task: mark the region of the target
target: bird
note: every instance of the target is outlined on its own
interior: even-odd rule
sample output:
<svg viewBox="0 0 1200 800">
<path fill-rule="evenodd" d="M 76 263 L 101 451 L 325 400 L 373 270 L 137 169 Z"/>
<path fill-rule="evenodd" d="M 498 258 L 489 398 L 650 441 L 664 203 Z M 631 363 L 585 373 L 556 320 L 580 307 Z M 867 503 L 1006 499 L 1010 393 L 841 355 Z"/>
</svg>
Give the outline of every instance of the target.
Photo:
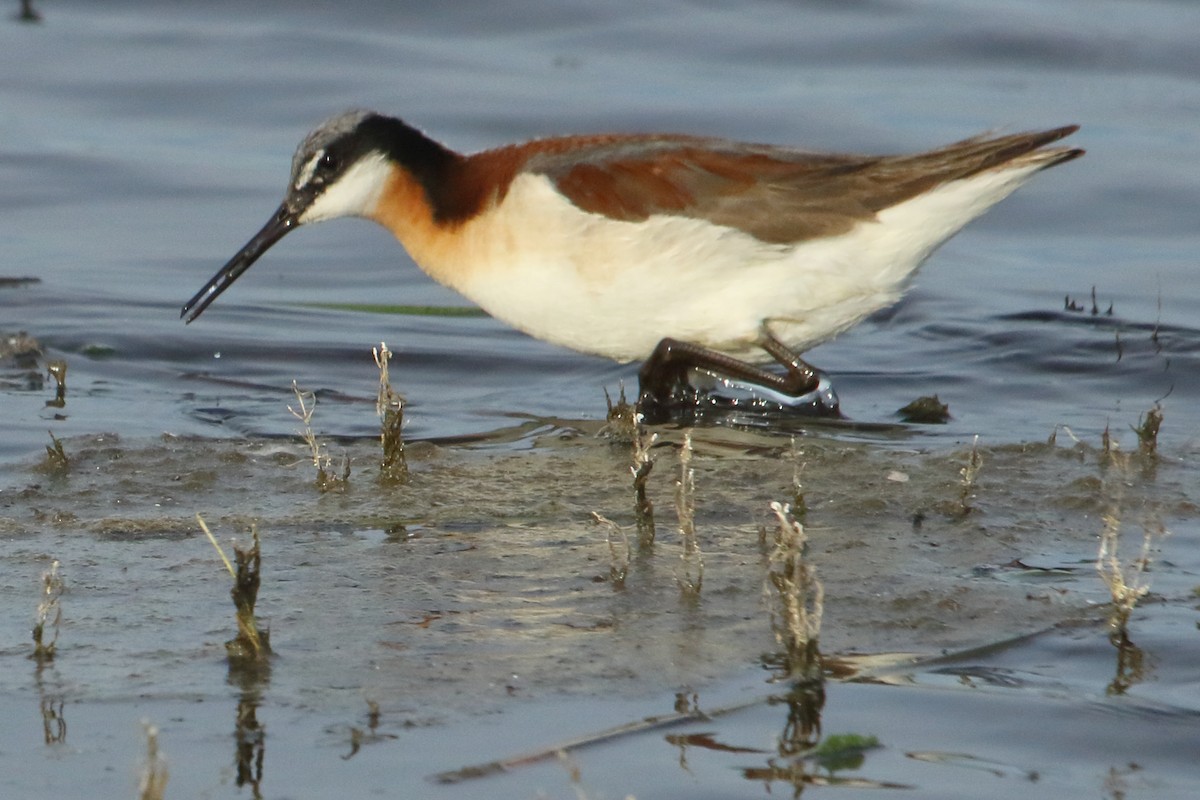
<svg viewBox="0 0 1200 800">
<path fill-rule="evenodd" d="M 1083 149 L 1051 145 L 1078 130 L 1078 125 L 1003 135 L 983 134 L 928 151 L 903 155 L 842 154 L 684 134 L 613 133 L 542 138 L 465 155 L 449 148 L 399 118 L 356 108 L 333 116 L 308 133 L 295 151 L 285 198 L 266 223 L 182 308 L 181 316 L 190 324 L 281 238 L 298 227 L 341 217 L 364 217 L 390 230 L 421 269 L 501 321 L 540 340 L 623 362 L 640 361 L 641 397 L 670 393 L 698 369 L 797 398 L 817 388 L 819 374 L 800 355 L 900 299 L 920 266 L 941 244 L 1040 171 L 1083 155 Z"/>
</svg>

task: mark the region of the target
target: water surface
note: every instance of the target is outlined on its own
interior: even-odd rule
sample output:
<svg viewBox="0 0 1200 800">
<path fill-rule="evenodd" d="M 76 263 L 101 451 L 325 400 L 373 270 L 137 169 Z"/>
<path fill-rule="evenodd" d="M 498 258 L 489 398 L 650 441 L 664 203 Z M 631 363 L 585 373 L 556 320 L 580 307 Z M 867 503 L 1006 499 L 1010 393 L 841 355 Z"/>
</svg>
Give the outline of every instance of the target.
<svg viewBox="0 0 1200 800">
<path fill-rule="evenodd" d="M 46 3 L 43 24 L 0 23 L 0 276 L 38 280 L 0 286 L 0 333 L 26 331 L 45 346 L 39 368 L 4 363 L 0 383 L 0 586 L 6 606 L 0 689 L 12 720 L 0 742 L 6 794 L 132 796 L 143 745 L 138 718 L 157 723 L 173 775 L 168 795 L 574 797 L 568 770 L 551 759 L 498 778 L 442 786 L 430 777 L 683 708 L 729 712 L 577 751 L 583 789 L 595 797 L 759 797 L 837 782 L 841 797 L 915 790 L 927 797 L 1194 796 L 1197 776 L 1188 736 L 1195 725 L 1195 473 L 1198 353 L 1195 208 L 1200 207 L 1200 10 L 1175 2 L 868 2 L 402 4 Z M 905 301 L 808 355 L 833 376 L 850 424 L 813 426 L 801 442 L 814 557 L 829 586 L 822 648 L 829 657 L 887 656 L 828 683 L 821 730 L 876 736 L 883 745 L 840 773 L 786 754 L 792 725 L 760 660 L 777 647 L 761 597 L 766 502 L 787 499 L 795 466 L 786 437 L 711 431 L 698 435 L 698 524 L 709 575 L 698 604 L 679 595 L 672 504 L 677 434 L 667 431 L 652 489 L 664 532 L 620 592 L 607 579 L 609 551 L 590 511 L 631 524 L 626 451 L 595 438 L 609 392 L 636 379 L 633 368 L 539 344 L 486 317 L 381 315 L 308 304 L 467 305 L 420 273 L 388 234 L 362 221 L 340 221 L 291 234 L 190 327 L 177 310 L 277 207 L 295 144 L 316 121 L 352 105 L 395 113 L 463 151 L 561 132 L 668 130 L 839 150 L 889 153 L 924 149 L 989 129 L 1018 130 L 1078 123 L 1086 157 L 1043 174 L 934 254 Z M 228 677 L 222 642 L 232 634 L 226 582 L 192 518 L 202 511 L 227 539 L 257 521 L 266 538 L 262 605 L 279 652 L 268 679 L 245 684 Z M 1131 622 L 1143 667 L 1134 676 L 1108 640 L 1094 560 L 1105 513 L 1121 515 L 1127 562 L 1152 530 L 1152 589 Z M 409 438 L 442 441 L 416 450 L 414 486 L 388 493 L 372 483 L 376 371 L 369 349 L 383 339 L 397 354 L 392 379 L 408 399 Z M 355 463 L 348 495 L 315 492 L 290 413 L 292 380 L 318 393 L 317 433 Z M 68 578 L 59 658 L 41 671 L 26 658 L 40 572 L 56 557 Z M 1165 414 L 1158 452 L 1118 472 L 1100 444 L 1106 427 L 1124 452 L 1137 448 L 1131 428 L 1159 400 Z M 917 396 L 935 393 L 951 407 L 946 426 L 901 425 L 894 411 Z M 985 458 L 970 513 L 954 516 L 968 445 L 978 433 Z M 54 358 L 68 363 L 66 406 L 53 407 L 54 382 L 33 379 Z M 41 465 L 49 429 L 73 459 L 66 471 Z M 265 753 L 255 781 L 237 768 L 244 753 Z"/>
</svg>

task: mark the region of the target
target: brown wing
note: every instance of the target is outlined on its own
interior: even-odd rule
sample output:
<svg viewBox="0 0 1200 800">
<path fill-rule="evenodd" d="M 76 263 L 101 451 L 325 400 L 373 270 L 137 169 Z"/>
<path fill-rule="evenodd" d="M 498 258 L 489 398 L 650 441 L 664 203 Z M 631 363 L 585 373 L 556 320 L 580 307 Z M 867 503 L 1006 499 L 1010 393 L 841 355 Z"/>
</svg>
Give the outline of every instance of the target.
<svg viewBox="0 0 1200 800">
<path fill-rule="evenodd" d="M 1012 162 L 1041 162 L 1042 167 L 1075 157 L 1081 150 L 1039 148 L 1076 130 L 1074 126 L 1047 131 L 992 138 L 977 137 L 925 153 L 906 156 L 871 156 L 819 154 L 784 148 L 681 136 L 627 136 L 567 137 L 522 145 L 523 170 L 546 174 L 566 197 L 582 209 L 620 220 L 641 221 L 654 214 L 684 215 L 739 229 L 769 243 L 792 243 L 813 237 L 840 233 L 883 210 L 940 184 Z"/>
</svg>

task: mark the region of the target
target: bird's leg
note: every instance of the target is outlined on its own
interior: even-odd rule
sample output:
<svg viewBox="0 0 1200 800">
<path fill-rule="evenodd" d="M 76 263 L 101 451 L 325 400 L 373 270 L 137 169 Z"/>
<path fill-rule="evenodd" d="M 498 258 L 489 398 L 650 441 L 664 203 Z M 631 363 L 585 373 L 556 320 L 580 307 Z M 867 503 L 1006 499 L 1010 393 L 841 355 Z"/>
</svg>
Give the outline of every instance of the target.
<svg viewBox="0 0 1200 800">
<path fill-rule="evenodd" d="M 797 398 L 817 388 L 820 380 L 815 368 L 802 359 L 799 354 L 789 348 L 772 334 L 764 323 L 760 336 L 759 345 L 788 371 L 782 378 L 781 389 Z"/>
<path fill-rule="evenodd" d="M 704 369 L 735 380 L 743 381 L 778 391 L 793 397 L 799 397 L 817 388 L 820 379 L 815 370 L 770 333 L 764 325 L 758 344 L 786 369 L 786 374 L 780 375 L 703 346 L 670 338 L 661 340 L 639 371 L 640 402 L 661 405 L 677 393 L 678 388 L 688 386 L 687 371 L 692 368 Z"/>
</svg>

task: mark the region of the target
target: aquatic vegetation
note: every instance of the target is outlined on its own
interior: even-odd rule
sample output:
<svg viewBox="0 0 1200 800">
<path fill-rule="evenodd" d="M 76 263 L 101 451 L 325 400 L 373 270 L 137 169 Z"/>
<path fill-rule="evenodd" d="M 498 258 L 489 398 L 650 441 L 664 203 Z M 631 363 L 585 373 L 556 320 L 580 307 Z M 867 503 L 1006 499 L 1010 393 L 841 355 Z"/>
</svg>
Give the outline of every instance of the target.
<svg viewBox="0 0 1200 800">
<path fill-rule="evenodd" d="M 271 654 L 269 629 L 260 631 L 255 614 L 255 608 L 260 581 L 261 563 L 261 541 L 256 526 L 251 526 L 252 546 L 246 550 L 233 545 L 236 567 L 230 561 L 201 516 L 197 513 L 196 518 L 202 530 L 217 551 L 226 568 L 234 579 L 231 595 L 235 604 L 238 633 L 236 637 L 225 644 L 231 667 L 263 663 Z"/>
<path fill-rule="evenodd" d="M 685 595 L 699 596 L 702 587 L 704 568 L 703 557 L 697 540 L 695 528 L 695 494 L 694 471 L 691 465 L 693 451 L 691 433 L 687 432 L 679 451 L 680 477 L 676 483 L 676 505 L 679 531 L 682 543 L 681 568 L 676 574 L 676 580 Z"/>
<path fill-rule="evenodd" d="M 802 460 L 803 453 L 797 446 L 796 436 L 791 436 L 790 441 L 790 454 L 793 465 L 791 513 L 796 517 L 803 519 L 807 513 L 807 506 L 804 487 L 801 479 L 808 462 Z"/>
<path fill-rule="evenodd" d="M 881 747 L 877 738 L 871 735 L 849 734 L 833 734 L 801 752 L 787 754 L 781 753 L 782 758 L 769 759 L 766 767 L 744 769 L 742 773 L 747 779 L 769 784 L 775 782 L 790 784 L 795 790 L 791 796 L 798 798 L 807 786 L 848 786 L 859 788 L 914 790 L 916 786 L 887 781 L 871 780 L 859 777 L 837 778 L 836 772 L 862 769 L 868 751 Z M 823 776 L 810 770 L 813 764 L 826 772 Z"/>
<path fill-rule="evenodd" d="M 623 381 L 619 388 L 619 399 L 614 403 L 606 387 L 603 391 L 607 405 L 606 424 L 598 434 L 618 444 L 632 442 L 636 434 L 640 421 L 636 406 L 628 402 L 625 391 Z"/>
<path fill-rule="evenodd" d="M 1158 437 L 1165 415 L 1160 402 L 1155 402 L 1154 406 L 1143 415 L 1139 415 L 1138 425 L 1130 427 L 1137 436 L 1138 443 L 1137 454 L 1146 466 L 1153 466 L 1158 460 Z M 1110 425 L 1106 423 L 1101 439 L 1101 464 L 1116 466 L 1121 469 L 1127 469 L 1129 465 L 1129 454 L 1123 452 L 1117 439 L 1113 436 Z"/>
<path fill-rule="evenodd" d="M 1129 621 L 1136 606 L 1150 591 L 1150 582 L 1147 576 L 1152 561 L 1151 552 L 1153 538 L 1167 534 L 1157 507 L 1152 504 L 1145 509 L 1142 527 L 1142 543 L 1137 557 L 1125 564 L 1119 556 L 1125 490 L 1128 485 L 1135 454 L 1122 452 L 1112 439 L 1106 426 L 1102 464 L 1108 470 L 1102 489 L 1109 508 L 1103 515 L 1104 528 L 1100 535 L 1096 569 L 1111 598 L 1108 621 L 1109 640 L 1118 650 L 1116 677 L 1108 686 L 1109 694 L 1122 694 L 1128 687 L 1141 680 L 1144 668 L 1144 653 L 1133 644 L 1128 631 Z M 1136 456 L 1144 465 L 1157 463 L 1157 434 L 1163 418 L 1161 407 L 1157 402 L 1133 430 L 1137 433 L 1139 442 Z"/>
<path fill-rule="evenodd" d="M 628 443 L 632 450 L 631 472 L 635 497 L 634 509 L 640 547 L 644 550 L 653 545 L 656 534 L 653 502 L 648 498 L 647 483 L 655 462 L 650 454 L 651 449 L 658 440 L 658 434 L 649 434 L 642 422 L 642 417 L 635 405 L 628 403 L 623 383 L 621 384 L 618 400 L 614 403 L 605 388 L 607 409 L 606 424 L 600 433 L 615 443 Z"/>
<path fill-rule="evenodd" d="M 798 681 L 823 681 L 821 657 L 818 646 L 824 607 L 824 587 L 814 568 L 806 559 L 807 537 L 803 527 L 793 516 L 788 505 L 773 502 L 769 505 L 778 522 L 764 584 L 764 593 L 770 612 L 772 627 L 777 641 L 785 647 L 782 655 L 785 677 Z"/>
<path fill-rule="evenodd" d="M 401 484 L 408 480 L 409 470 L 406 458 L 403 436 L 404 416 L 404 399 L 391 386 L 389 374 L 389 361 L 392 355 L 385 342 L 381 342 L 379 348 L 372 348 L 372 353 L 380 374 L 376 407 L 376 411 L 381 420 L 381 441 L 383 457 L 380 463 L 379 479 L 386 484 Z"/>
<path fill-rule="evenodd" d="M 630 468 L 633 479 L 635 498 L 634 510 L 638 533 L 639 545 L 643 550 L 653 546 L 656 534 L 653 503 L 649 498 L 647 491 L 647 481 L 655 463 L 649 452 L 658 438 L 658 434 L 649 434 L 641 424 L 637 422 L 632 442 L 632 464 Z"/>
<path fill-rule="evenodd" d="M 1133 429 L 1138 439 L 1138 452 L 1140 456 L 1153 458 L 1157 457 L 1157 438 L 1164 416 L 1161 404 L 1157 403 L 1144 416 L 1140 416 L 1138 425 Z"/>
<path fill-rule="evenodd" d="M 948 422 L 950 417 L 948 404 L 942 403 L 937 395 L 919 397 L 898 410 L 897 415 L 905 422 L 923 424 L 944 424 Z"/>
<path fill-rule="evenodd" d="M 65 584 L 60 571 L 60 562 L 54 559 L 49 569 L 42 576 L 42 598 L 38 605 L 36 619 L 31 633 L 35 647 L 31 657 L 41 665 L 54 659 L 56 647 L 62 616 L 62 612 L 59 600 L 65 589 Z M 48 625 L 50 629 L 50 638 L 46 638 Z"/>
<path fill-rule="evenodd" d="M 292 387 L 299 406 L 299 411 L 288 405 L 289 412 L 302 422 L 301 436 L 310 449 L 317 476 L 315 484 L 320 491 L 345 491 L 350 473 L 349 459 L 343 456 L 341 475 L 335 473 L 332 468 L 333 459 L 325 450 L 324 446 L 317 439 L 311 425 L 312 416 L 315 411 L 316 397 L 312 391 L 303 391 L 298 387 L 297 382 L 293 380 Z"/>
<path fill-rule="evenodd" d="M 1110 592 L 1112 603 L 1109 620 L 1110 636 L 1114 640 L 1126 638 L 1128 621 L 1139 600 L 1149 592 L 1149 582 L 1144 575 L 1150 562 L 1151 531 L 1144 530 L 1142 546 L 1138 557 L 1126 567 L 1119 559 L 1119 546 L 1122 525 L 1117 510 L 1104 514 L 1104 529 L 1100 536 L 1100 541 L 1096 564 L 1097 573 Z"/>
<path fill-rule="evenodd" d="M 66 403 L 66 380 L 67 364 L 65 360 L 56 359 L 47 362 L 47 374 L 56 381 L 56 394 L 55 399 L 46 401 L 46 407 L 64 408 Z"/>
<path fill-rule="evenodd" d="M 624 588 L 625 582 L 631 559 L 631 551 L 628 538 L 623 529 L 611 520 L 594 511 L 591 514 L 595 522 L 605 528 L 606 534 L 606 541 L 610 554 L 609 580 L 615 588 Z"/>
<path fill-rule="evenodd" d="M 965 517 L 974 510 L 972 502 L 975 498 L 975 494 L 977 487 L 977 479 L 983 465 L 983 458 L 979 451 L 978 444 L 979 436 L 975 435 L 967 463 L 960 471 L 961 479 L 960 483 L 959 510 L 960 515 Z"/>
<path fill-rule="evenodd" d="M 817 761 L 820 765 L 831 773 L 841 770 L 860 768 L 864 761 L 864 755 L 867 750 L 879 748 L 881 743 L 874 735 L 848 734 L 833 734 L 825 737 L 816 748 L 811 751 L 808 755 Z"/>
<path fill-rule="evenodd" d="M 65 452 L 61 440 L 54 436 L 53 432 L 48 431 L 52 444 L 46 446 L 47 455 L 43 463 L 44 469 L 51 472 L 64 472 L 68 470 L 70 465 L 70 460 Z"/>
<path fill-rule="evenodd" d="M 1064 311 L 1079 313 L 1083 313 L 1088 310 L 1085 306 L 1067 294 L 1064 298 Z M 1101 314 L 1097 299 L 1096 287 L 1093 285 L 1090 291 L 1090 300 L 1091 304 L 1090 311 L 1090 316 L 1097 316 Z M 1111 317 L 1114 313 L 1114 303 L 1110 300 L 1109 306 L 1103 315 Z"/>
</svg>

